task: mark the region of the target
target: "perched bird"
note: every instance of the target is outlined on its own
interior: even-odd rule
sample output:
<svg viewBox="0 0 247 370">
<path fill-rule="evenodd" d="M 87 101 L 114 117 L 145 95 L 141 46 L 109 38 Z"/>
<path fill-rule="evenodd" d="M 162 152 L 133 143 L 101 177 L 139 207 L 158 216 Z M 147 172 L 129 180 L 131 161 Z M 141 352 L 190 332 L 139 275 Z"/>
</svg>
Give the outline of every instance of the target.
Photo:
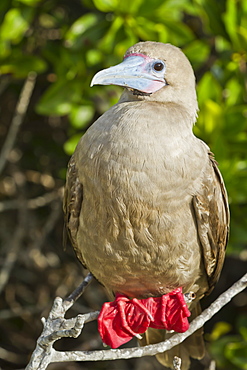
<svg viewBox="0 0 247 370">
<path fill-rule="evenodd" d="M 92 84 L 119 85 L 125 87 L 119 102 L 102 115 L 88 130 L 81 139 L 69 163 L 65 190 L 64 209 L 67 229 L 77 256 L 82 263 L 111 294 L 121 293 L 131 298 L 159 297 L 181 286 L 184 293 L 192 291 L 197 295 L 190 307 L 193 318 L 200 313 L 199 300 L 211 291 L 217 281 L 222 268 L 229 229 L 229 216 L 227 196 L 223 181 L 215 160 L 207 145 L 193 135 L 192 129 L 197 117 L 198 108 L 193 70 L 188 60 L 181 50 L 173 45 L 156 42 L 139 42 L 127 50 L 122 63 L 99 72 L 93 77 Z M 201 359 L 205 353 L 201 329 L 177 347 L 156 357 L 166 367 L 172 367 L 173 356 L 182 357 L 182 369 L 189 369 L 190 357 Z M 172 335 L 164 330 L 148 329 L 143 336 L 142 345 L 159 342 Z"/>
</svg>

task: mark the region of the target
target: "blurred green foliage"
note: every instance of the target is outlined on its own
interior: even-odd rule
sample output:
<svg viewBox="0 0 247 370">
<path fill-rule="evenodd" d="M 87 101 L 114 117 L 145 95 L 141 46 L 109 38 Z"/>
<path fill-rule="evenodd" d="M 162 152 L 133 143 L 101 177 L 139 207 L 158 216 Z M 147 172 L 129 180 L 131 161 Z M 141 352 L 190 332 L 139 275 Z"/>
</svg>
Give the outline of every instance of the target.
<svg viewBox="0 0 247 370">
<path fill-rule="evenodd" d="M 35 107 L 36 113 L 45 117 L 53 117 L 61 116 L 67 120 L 67 139 L 64 143 L 64 151 L 68 154 L 72 153 L 81 135 L 97 117 L 117 101 L 122 89 L 117 87 L 89 87 L 92 76 L 101 69 L 120 62 L 127 48 L 140 40 L 151 40 L 172 43 L 182 48 L 192 63 L 198 82 L 197 90 L 200 110 L 198 120 L 194 130 L 196 135 L 206 141 L 215 155 L 225 180 L 229 195 L 232 219 L 231 234 L 228 253 L 246 255 L 247 227 L 247 80 L 247 0 L 241 0 L 114 0 L 0 0 L 0 67 L 1 79 L 9 75 L 13 87 L 31 71 L 37 72 L 42 93 Z M 247 339 L 246 329 L 239 325 L 239 337 L 233 337 L 231 342 L 221 335 L 216 335 L 212 349 L 221 366 L 226 366 L 224 361 L 228 361 L 234 369 L 247 369 L 246 347 Z M 60 168 L 60 173 L 64 173 L 64 169 Z"/>
<path fill-rule="evenodd" d="M 240 369 L 247 370 L 247 317 L 243 315 L 238 318 L 237 327 L 238 325 L 239 335 L 231 335 L 225 336 L 224 334 L 231 332 L 232 328 L 228 323 L 224 322 L 218 322 L 214 327 L 211 334 L 207 338 L 210 343 L 209 347 L 214 359 L 216 359 L 219 367 L 223 369 L 227 369 L 236 370 Z"/>
</svg>

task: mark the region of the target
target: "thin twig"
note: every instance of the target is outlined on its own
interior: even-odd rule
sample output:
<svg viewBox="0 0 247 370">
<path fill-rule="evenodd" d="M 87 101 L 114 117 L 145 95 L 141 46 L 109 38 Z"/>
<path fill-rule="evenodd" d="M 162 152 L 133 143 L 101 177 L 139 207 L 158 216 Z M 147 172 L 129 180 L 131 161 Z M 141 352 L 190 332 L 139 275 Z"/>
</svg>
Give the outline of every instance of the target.
<svg viewBox="0 0 247 370">
<path fill-rule="evenodd" d="M 17 259 L 19 250 L 21 249 L 23 239 L 26 233 L 27 217 L 27 210 L 24 201 L 20 200 L 21 207 L 19 209 L 18 220 L 18 224 L 14 233 L 13 237 L 8 240 L 8 245 L 5 249 L 7 252 L 7 254 L 2 267 L 0 274 L 0 294 L 4 288 L 5 288 L 14 265 Z"/>
<path fill-rule="evenodd" d="M 26 205 L 27 209 L 37 209 L 37 208 L 45 206 L 57 199 L 62 197 L 62 195 L 63 187 L 60 187 L 60 188 L 53 191 L 37 197 L 35 198 L 26 200 Z M 3 212 L 9 210 L 18 209 L 20 206 L 20 200 L 18 199 L 12 199 L 14 200 L 9 200 L 0 202 L 0 212 Z"/>
<path fill-rule="evenodd" d="M 12 76 L 8 75 L 3 75 L 2 77 L 1 75 L 0 84 L 0 96 L 2 95 L 5 90 L 8 86 L 12 78 Z"/>
<path fill-rule="evenodd" d="M 5 166 L 8 159 L 10 153 L 13 148 L 19 129 L 24 119 L 31 97 L 35 84 L 37 74 L 34 72 L 30 72 L 25 82 L 20 95 L 13 118 L 11 123 L 10 128 L 5 141 L 3 145 L 2 150 L 0 156 L 0 173 L 2 172 Z"/>
<path fill-rule="evenodd" d="M 84 292 L 87 287 L 91 282 L 93 278 L 93 274 L 89 273 L 88 274 L 80 285 L 64 300 L 64 304 L 66 305 L 66 309 L 69 309 L 74 303 Z"/>
<path fill-rule="evenodd" d="M 48 218 L 47 218 L 45 223 L 43 227 L 42 228 L 39 238 L 33 238 L 33 244 L 32 248 L 38 250 L 36 249 L 40 250 L 42 246 L 45 242 L 47 237 L 49 234 L 54 228 L 54 227 L 60 216 L 62 209 L 60 200 L 56 200 L 58 201 L 54 201 L 51 205 L 51 211 Z"/>
<path fill-rule="evenodd" d="M 40 313 L 44 307 L 36 306 L 32 305 L 28 305 L 23 307 L 22 306 L 14 308 L 14 312 L 11 308 L 7 309 L 1 309 L 0 312 L 0 320 L 7 320 L 19 317 L 24 317 L 29 316 L 29 317 L 34 314 Z"/>
<path fill-rule="evenodd" d="M 15 353 L 0 347 L 0 357 L 1 359 L 11 363 L 18 364 L 18 365 L 23 362 L 23 355 Z"/>
</svg>

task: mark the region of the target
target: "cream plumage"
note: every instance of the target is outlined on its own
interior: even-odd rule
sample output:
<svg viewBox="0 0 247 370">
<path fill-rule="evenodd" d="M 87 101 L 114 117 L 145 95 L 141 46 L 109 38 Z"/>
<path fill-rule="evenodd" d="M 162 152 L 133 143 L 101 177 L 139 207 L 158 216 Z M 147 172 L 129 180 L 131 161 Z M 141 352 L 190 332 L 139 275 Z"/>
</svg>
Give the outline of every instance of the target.
<svg viewBox="0 0 247 370">
<path fill-rule="evenodd" d="M 195 316 L 200 311 L 198 301 L 214 287 L 222 267 L 229 226 L 229 214 L 225 187 L 216 163 L 206 144 L 193 135 L 192 128 L 197 116 L 197 103 L 194 74 L 191 65 L 181 50 L 172 45 L 153 42 L 141 42 L 129 48 L 122 64 L 102 71 L 95 75 L 92 84 L 114 84 L 126 87 L 118 103 L 101 116 L 88 130 L 81 139 L 69 163 L 64 201 L 66 223 L 73 246 L 79 259 L 110 292 L 119 292 L 131 297 L 142 298 L 161 295 L 181 286 L 184 292 L 194 291 L 197 298 L 190 308 Z M 204 351 L 203 342 L 200 331 L 172 351 L 158 356 L 160 362 L 167 366 L 172 366 L 172 358 L 175 353 L 182 358 L 182 369 L 189 369 L 189 357 L 202 358 Z M 164 339 L 166 334 L 154 329 L 149 329 L 142 343 L 153 343 Z"/>
</svg>

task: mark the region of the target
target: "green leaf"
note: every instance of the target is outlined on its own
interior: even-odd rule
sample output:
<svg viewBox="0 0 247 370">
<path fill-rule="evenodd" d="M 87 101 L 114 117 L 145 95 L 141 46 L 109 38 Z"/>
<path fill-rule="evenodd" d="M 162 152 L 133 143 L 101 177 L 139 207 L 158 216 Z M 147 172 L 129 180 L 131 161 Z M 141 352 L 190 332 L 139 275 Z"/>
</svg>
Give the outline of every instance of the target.
<svg viewBox="0 0 247 370">
<path fill-rule="evenodd" d="M 72 25 L 68 31 L 65 36 L 65 38 L 69 44 L 73 44 L 78 37 L 79 36 L 83 35 L 86 31 L 97 23 L 98 19 L 97 15 L 92 13 L 87 13 L 89 14 L 84 15 L 76 20 Z"/>
<path fill-rule="evenodd" d="M 198 96 L 199 107 L 202 106 L 205 101 L 209 99 L 217 101 L 220 101 L 222 93 L 222 88 L 218 82 L 215 78 L 210 72 L 206 72 L 202 78 L 201 79 L 197 86 Z"/>
<path fill-rule="evenodd" d="M 225 355 L 225 351 L 226 347 L 229 342 L 238 342 L 240 338 L 239 336 L 232 336 L 228 335 L 222 337 L 215 341 L 210 342 L 209 349 L 212 356 L 217 362 L 217 364 L 220 368 L 225 369 L 229 369 L 233 370 L 232 367 L 233 367 L 231 363 L 226 357 Z"/>
<path fill-rule="evenodd" d="M 66 154 L 71 155 L 73 154 L 77 145 L 79 141 L 82 136 L 82 134 L 74 134 L 70 139 L 65 142 L 64 146 L 64 150 Z"/>
<path fill-rule="evenodd" d="M 200 40 L 197 40 L 190 43 L 184 49 L 183 47 L 183 51 L 186 55 L 195 69 L 199 68 L 207 59 L 209 55 L 210 51 L 209 45 L 204 42 Z"/>
<path fill-rule="evenodd" d="M 240 333 L 245 341 L 247 341 L 247 317 L 244 313 L 238 317 L 237 322 L 237 326 Z M 247 162 L 245 168 L 247 169 Z M 243 292 L 242 294 L 244 294 Z M 246 195 L 247 197 L 247 194 Z"/>
<path fill-rule="evenodd" d="M 246 327 L 241 327 L 239 330 L 240 333 L 246 342 L 247 342 L 247 327 L 245 326 Z M 247 165 L 246 168 L 247 170 Z"/>
<path fill-rule="evenodd" d="M 224 38 L 228 39 L 228 35 L 225 29 L 225 26 L 221 16 L 225 9 L 224 8 L 224 1 L 206 0 L 202 0 L 201 2 L 204 9 L 207 15 L 209 23 L 211 30 L 215 35 L 219 35 L 224 37 Z"/>
<path fill-rule="evenodd" d="M 157 30 L 158 26 L 155 22 L 149 20 L 143 17 L 139 17 L 133 18 L 135 17 L 130 17 L 129 16 L 128 23 L 131 29 L 140 39 L 145 40 L 154 40 L 158 38 L 157 34 L 158 34 Z M 162 27 L 165 28 L 165 26 Z"/>
<path fill-rule="evenodd" d="M 226 5 L 226 11 L 224 15 L 223 13 L 223 18 L 225 26 L 226 29 L 234 46 L 239 47 L 240 45 L 238 35 L 238 26 L 240 22 L 239 22 L 237 9 L 238 5 L 236 0 L 227 0 Z"/>
<path fill-rule="evenodd" d="M 11 73 L 14 77 L 19 78 L 23 78 L 27 76 L 30 71 L 35 71 L 33 72 L 41 73 L 45 71 L 47 67 L 47 66 L 46 62 L 42 59 L 38 57 L 29 55 L 20 55 L 18 52 L 16 56 L 13 52 L 12 57 L 13 58 L 9 58 L 2 62 L 0 69 L 1 73 L 4 74 Z"/>
<path fill-rule="evenodd" d="M 99 10 L 103 12 L 109 12 L 113 11 L 117 9 L 119 5 L 119 1 L 122 1 L 120 0 L 93 0 L 95 7 Z"/>
<path fill-rule="evenodd" d="M 205 100 L 201 110 L 198 122 L 202 121 L 203 119 L 204 124 L 205 132 L 210 134 L 214 132 L 221 125 L 222 121 L 222 106 L 210 99 L 206 99 L 208 100 Z"/>
<path fill-rule="evenodd" d="M 150 1 L 142 1 L 142 2 L 139 7 L 138 11 L 138 15 L 141 16 L 145 17 L 146 19 L 150 19 L 150 15 L 153 15 L 154 10 L 159 13 L 160 11 L 160 7 L 164 4 L 164 0 L 154 0 Z"/>
<path fill-rule="evenodd" d="M 243 39 L 242 43 L 244 46 L 247 42 L 247 26 L 245 27 L 240 26 L 239 29 L 239 34 L 242 39 Z"/>
<path fill-rule="evenodd" d="M 29 6 L 35 6 L 43 0 L 15 0 L 18 2 L 25 4 Z"/>
<path fill-rule="evenodd" d="M 232 342 L 227 344 L 225 352 L 226 358 L 233 364 L 243 370 L 247 370 L 247 342 L 243 341 L 241 342 Z"/>
<path fill-rule="evenodd" d="M 164 23 L 168 30 L 169 38 L 170 38 L 170 42 L 178 46 L 182 45 L 191 41 L 195 38 L 192 32 L 186 24 L 180 23 L 179 27 L 177 27 L 176 21 L 172 20 L 165 20 Z"/>
<path fill-rule="evenodd" d="M 122 30 L 123 23 L 124 21 L 122 17 L 119 16 L 115 18 L 106 34 L 101 39 L 99 43 L 99 47 L 106 52 L 108 52 L 108 53 L 112 50 L 114 45 L 116 42 L 116 34 L 120 29 Z M 123 32 L 120 33 L 123 35 Z"/>
<path fill-rule="evenodd" d="M 15 8 L 11 8 L 6 14 L 1 28 L 1 36 L 3 39 L 17 42 L 29 28 L 29 24 L 27 20 L 23 15 L 20 9 Z"/>
<path fill-rule="evenodd" d="M 90 50 L 88 50 L 86 54 L 86 58 L 88 66 L 93 66 L 100 63 L 104 59 L 104 55 L 100 50 L 92 49 Z"/>
<path fill-rule="evenodd" d="M 83 47 L 91 50 L 98 47 L 97 44 L 108 30 L 111 23 L 104 18 L 101 14 L 97 14 L 89 13 L 82 17 L 77 20 L 67 32 L 65 38 L 65 46 L 71 49 L 81 52 L 82 48 Z"/>
<path fill-rule="evenodd" d="M 71 110 L 69 114 L 69 118 L 71 122 L 73 127 L 78 129 L 83 128 L 87 125 L 89 124 L 89 123 L 92 119 L 94 115 L 95 110 L 92 106 L 88 105 L 82 105 L 80 106 L 72 106 Z"/>
<path fill-rule="evenodd" d="M 219 339 L 219 338 L 225 334 L 226 334 L 231 331 L 232 327 L 229 323 L 221 321 L 222 322 L 217 322 L 214 326 L 214 327 L 211 333 L 208 337 L 209 340 L 211 341 L 215 341 Z"/>
<path fill-rule="evenodd" d="M 1 40 L 1 37 L 0 40 L 0 58 L 2 59 L 6 58 L 10 55 L 11 51 L 11 47 L 8 41 L 6 40 Z"/>
<path fill-rule="evenodd" d="M 37 105 L 36 108 L 37 113 L 44 115 L 64 115 L 69 114 L 71 110 L 74 103 L 79 103 L 81 99 L 81 88 L 77 81 L 59 80 L 50 86 L 44 94 Z"/>
<path fill-rule="evenodd" d="M 234 77 L 229 80 L 228 81 L 225 88 L 226 102 L 227 105 L 229 106 L 233 106 L 237 104 L 239 102 L 241 102 L 242 94 L 242 87 L 239 83 L 239 82 L 235 75 Z"/>
<path fill-rule="evenodd" d="M 120 0 L 118 1 L 119 5 L 119 11 L 124 14 L 133 15 L 139 14 L 139 8 L 143 3 L 143 0 L 134 0 L 136 1 L 130 0 L 126 0 L 122 1 Z M 144 1 L 145 4 L 147 2 L 145 1 Z"/>
<path fill-rule="evenodd" d="M 245 116 L 244 118 L 244 110 L 245 106 L 237 105 L 236 106 L 232 105 L 225 110 L 224 119 L 224 135 L 230 139 L 232 142 L 232 138 L 235 138 L 236 141 L 238 141 L 238 137 L 236 135 L 247 128 L 247 120 Z"/>
</svg>

